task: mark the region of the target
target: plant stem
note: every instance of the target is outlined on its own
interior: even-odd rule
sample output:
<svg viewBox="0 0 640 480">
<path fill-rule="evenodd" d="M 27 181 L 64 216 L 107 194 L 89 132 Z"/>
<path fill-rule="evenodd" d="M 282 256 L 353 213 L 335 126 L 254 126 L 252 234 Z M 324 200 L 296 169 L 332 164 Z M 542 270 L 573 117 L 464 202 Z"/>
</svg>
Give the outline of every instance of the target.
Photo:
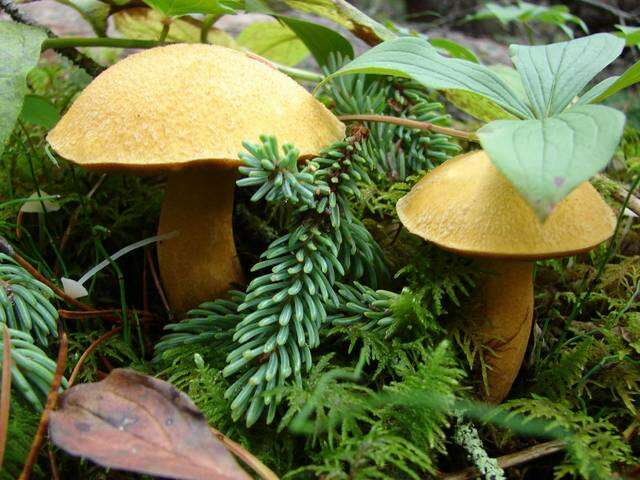
<svg viewBox="0 0 640 480">
<path fill-rule="evenodd" d="M 0 470 L 2 467 L 8 431 L 8 427 L 10 406 L 11 372 L 10 366 L 11 364 L 11 347 L 9 331 L 6 324 L 3 324 L 3 344 L 2 369 L 0 399 Z"/>
<path fill-rule="evenodd" d="M 210 14 L 203 20 L 200 32 L 200 43 L 208 43 L 208 34 L 210 30 L 213 25 L 220 17 L 220 15 Z"/>
<path fill-rule="evenodd" d="M 101 47 L 124 48 L 150 48 L 165 44 L 166 42 L 151 40 L 141 40 L 121 38 L 95 37 L 96 38 L 74 37 L 61 37 L 59 38 L 51 38 L 44 41 L 41 47 L 43 51 L 50 48 L 55 49 L 74 47 Z"/>
<path fill-rule="evenodd" d="M 159 42 L 165 42 L 171 26 L 171 19 L 169 18 L 164 18 L 162 21 L 162 28 L 161 32 L 159 36 Z"/>
<path fill-rule="evenodd" d="M 42 46 L 42 50 L 50 49 L 60 49 L 74 47 L 100 47 L 123 48 L 137 49 L 152 48 L 158 46 L 167 45 L 173 43 L 159 40 L 141 40 L 121 38 L 95 37 L 96 38 L 74 37 L 63 37 L 61 38 L 51 38 L 44 41 Z M 277 69 L 293 78 L 304 81 L 319 82 L 324 78 L 321 74 L 314 72 L 270 62 Z"/>
<path fill-rule="evenodd" d="M 422 130 L 432 131 L 467 140 L 469 141 L 478 142 L 478 138 L 474 132 L 469 132 L 446 127 L 439 126 L 429 122 L 423 122 L 404 118 L 385 115 L 361 114 L 345 115 L 337 117 L 341 120 L 346 121 L 364 121 L 381 122 L 394 124 Z"/>
</svg>

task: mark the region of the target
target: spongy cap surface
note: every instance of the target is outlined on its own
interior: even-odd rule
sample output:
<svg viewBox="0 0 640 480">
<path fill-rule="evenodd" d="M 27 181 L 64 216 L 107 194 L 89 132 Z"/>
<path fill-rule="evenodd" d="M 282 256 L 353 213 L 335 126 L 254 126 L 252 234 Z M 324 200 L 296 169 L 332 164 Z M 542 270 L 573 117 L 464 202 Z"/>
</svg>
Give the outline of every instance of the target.
<svg viewBox="0 0 640 480">
<path fill-rule="evenodd" d="M 100 74 L 79 96 L 47 138 L 52 147 L 62 156 L 88 168 L 130 170 L 167 170 L 180 168 L 190 162 L 235 163 L 242 148 L 242 141 L 257 142 L 260 134 L 275 135 L 281 143 L 291 142 L 305 155 L 317 154 L 321 148 L 343 137 L 344 125 L 300 85 L 268 64 L 244 53 L 218 46 L 195 44 L 179 44 L 150 49 L 127 57 Z"/>
<path fill-rule="evenodd" d="M 471 256 L 520 259 L 537 259 L 559 257 L 589 250 L 610 237 L 614 233 L 615 219 L 612 211 L 589 182 L 582 184 L 556 206 L 544 223 L 540 222 L 533 211 L 506 178 L 498 171 L 484 151 L 477 151 L 453 158 L 430 172 L 414 186 L 410 192 L 398 201 L 396 208 L 401 221 L 409 231 L 448 250 Z"/>
</svg>

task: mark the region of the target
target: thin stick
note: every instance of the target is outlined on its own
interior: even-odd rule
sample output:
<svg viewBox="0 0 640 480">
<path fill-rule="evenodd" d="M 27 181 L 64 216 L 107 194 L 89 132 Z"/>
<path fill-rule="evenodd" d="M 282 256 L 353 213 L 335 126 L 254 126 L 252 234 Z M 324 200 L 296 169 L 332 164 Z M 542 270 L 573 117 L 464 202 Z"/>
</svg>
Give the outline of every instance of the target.
<svg viewBox="0 0 640 480">
<path fill-rule="evenodd" d="M 628 197 L 627 207 L 637 215 L 640 216 L 640 199 L 631 192 L 614 180 L 600 173 L 598 176 L 604 180 L 607 180 L 615 182 L 616 188 L 612 193 L 613 197 L 619 202 L 624 203 L 626 198 Z"/>
<path fill-rule="evenodd" d="M 147 249 L 146 253 L 146 257 L 153 281 L 159 295 L 162 303 L 168 315 L 169 319 L 173 319 L 173 314 L 169 305 L 164 291 L 156 270 L 149 250 Z"/>
<path fill-rule="evenodd" d="M 2 467 L 7 437 L 10 408 L 11 373 L 11 344 L 9 331 L 6 324 L 3 324 L 3 351 L 2 374 L 0 400 L 0 471 Z"/>
<path fill-rule="evenodd" d="M 102 318 L 119 323 L 123 320 L 116 315 L 121 312 L 120 310 L 110 309 L 79 311 L 77 311 L 62 309 L 58 309 L 58 312 L 61 318 L 76 320 L 82 320 L 94 318 Z M 144 319 L 151 319 L 159 321 L 163 318 L 147 310 L 130 310 L 130 312 L 138 315 Z"/>
<path fill-rule="evenodd" d="M 47 401 L 43 412 L 26 461 L 20 476 L 18 480 L 28 480 L 36 460 L 43 441 L 46 429 L 48 425 L 49 417 L 50 412 L 55 409 L 57 402 L 60 385 L 66 367 L 68 343 L 66 333 L 62 333 L 60 340 L 60 345 L 58 353 L 55 375 L 52 382 L 51 388 L 47 397 Z"/>
<path fill-rule="evenodd" d="M 68 381 L 68 386 L 70 389 L 73 385 L 85 361 L 90 354 L 100 345 L 113 336 L 121 331 L 123 327 L 117 327 L 104 334 L 93 342 L 85 351 L 80 358 L 74 368 L 70 377 Z"/>
<path fill-rule="evenodd" d="M 240 459 L 244 463 L 248 466 L 263 480 L 279 480 L 279 477 L 256 457 L 236 442 L 230 439 L 213 427 L 209 427 L 211 431 L 225 447 Z"/>
<path fill-rule="evenodd" d="M 51 469 L 52 480 L 60 480 L 60 476 L 54 452 L 50 445 L 49 444 L 48 451 L 48 455 L 50 463 Z"/>
<path fill-rule="evenodd" d="M 497 458 L 498 465 L 502 468 L 507 468 L 521 464 L 546 456 L 559 452 L 565 448 L 565 443 L 559 440 L 556 440 L 539 444 L 515 453 L 502 456 Z M 442 476 L 442 480 L 469 480 L 477 477 L 481 473 L 474 467 L 470 467 L 460 471 Z"/>
<path fill-rule="evenodd" d="M 474 142 L 478 142 L 477 134 L 447 127 L 439 126 L 429 122 L 424 122 L 403 118 L 386 115 L 360 114 L 353 115 L 344 115 L 337 117 L 341 120 L 346 121 L 367 121 L 389 123 L 427 131 L 432 131 L 463 139 Z"/>
</svg>

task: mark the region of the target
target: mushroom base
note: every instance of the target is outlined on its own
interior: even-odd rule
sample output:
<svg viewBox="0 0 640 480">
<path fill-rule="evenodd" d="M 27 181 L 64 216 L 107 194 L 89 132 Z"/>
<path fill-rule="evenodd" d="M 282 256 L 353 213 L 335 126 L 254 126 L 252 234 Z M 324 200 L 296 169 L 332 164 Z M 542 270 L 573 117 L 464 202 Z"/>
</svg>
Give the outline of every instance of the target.
<svg viewBox="0 0 640 480">
<path fill-rule="evenodd" d="M 244 276 L 237 254 L 233 234 L 232 220 L 236 168 L 214 169 L 210 167 L 190 167 L 170 174 L 160 215 L 159 234 L 178 231 L 178 236 L 159 243 L 158 248 L 158 260 L 163 284 L 172 310 L 179 315 L 203 302 L 224 296 L 233 284 L 244 284 Z"/>
<path fill-rule="evenodd" d="M 520 369 L 527 347 L 532 325 L 533 309 L 533 263 L 524 261 L 485 259 L 476 262 L 486 273 L 480 282 L 474 303 L 474 315 L 480 323 L 480 334 L 491 351 L 485 353 L 485 361 L 489 368 L 487 372 L 487 383 L 488 391 L 485 396 L 490 403 L 499 403 L 506 397 Z"/>
</svg>

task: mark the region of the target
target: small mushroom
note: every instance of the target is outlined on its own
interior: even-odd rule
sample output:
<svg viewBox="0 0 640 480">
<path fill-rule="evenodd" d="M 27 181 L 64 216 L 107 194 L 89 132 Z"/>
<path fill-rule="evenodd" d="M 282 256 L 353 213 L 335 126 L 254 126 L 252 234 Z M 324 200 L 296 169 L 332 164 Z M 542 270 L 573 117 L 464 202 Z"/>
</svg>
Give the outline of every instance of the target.
<svg viewBox="0 0 640 480">
<path fill-rule="evenodd" d="M 242 284 L 244 277 L 237 256 L 232 227 L 232 215 L 236 173 L 243 141 L 257 142 L 261 134 L 275 135 L 282 143 L 288 142 L 296 145 L 302 155 L 316 154 L 323 147 L 344 137 L 344 125 L 301 86 L 266 62 L 227 48 L 208 45 L 179 44 L 151 49 L 127 57 L 102 73 L 83 91 L 47 138 L 52 147 L 63 157 L 89 169 L 153 174 L 168 171 L 168 183 L 160 217 L 159 234 L 179 230 L 178 237 L 159 244 L 158 253 L 161 276 L 172 308 L 179 313 L 203 301 L 224 295 L 232 284 Z"/>
<path fill-rule="evenodd" d="M 484 151 L 475 151 L 449 160 L 429 173 L 415 185 L 413 189 L 396 203 L 399 218 L 408 231 L 449 251 L 476 258 L 482 270 L 487 272 L 476 293 L 475 304 L 484 319 L 480 332 L 493 352 L 487 359 L 490 369 L 488 373 L 488 401 L 498 403 L 506 397 L 523 361 L 532 325 L 533 303 L 532 273 L 535 260 L 568 256 L 591 250 L 614 234 L 615 218 L 612 211 L 589 182 L 583 183 L 557 205 L 544 223 L 540 222 L 533 211 L 506 178 L 498 171 Z"/>
</svg>

